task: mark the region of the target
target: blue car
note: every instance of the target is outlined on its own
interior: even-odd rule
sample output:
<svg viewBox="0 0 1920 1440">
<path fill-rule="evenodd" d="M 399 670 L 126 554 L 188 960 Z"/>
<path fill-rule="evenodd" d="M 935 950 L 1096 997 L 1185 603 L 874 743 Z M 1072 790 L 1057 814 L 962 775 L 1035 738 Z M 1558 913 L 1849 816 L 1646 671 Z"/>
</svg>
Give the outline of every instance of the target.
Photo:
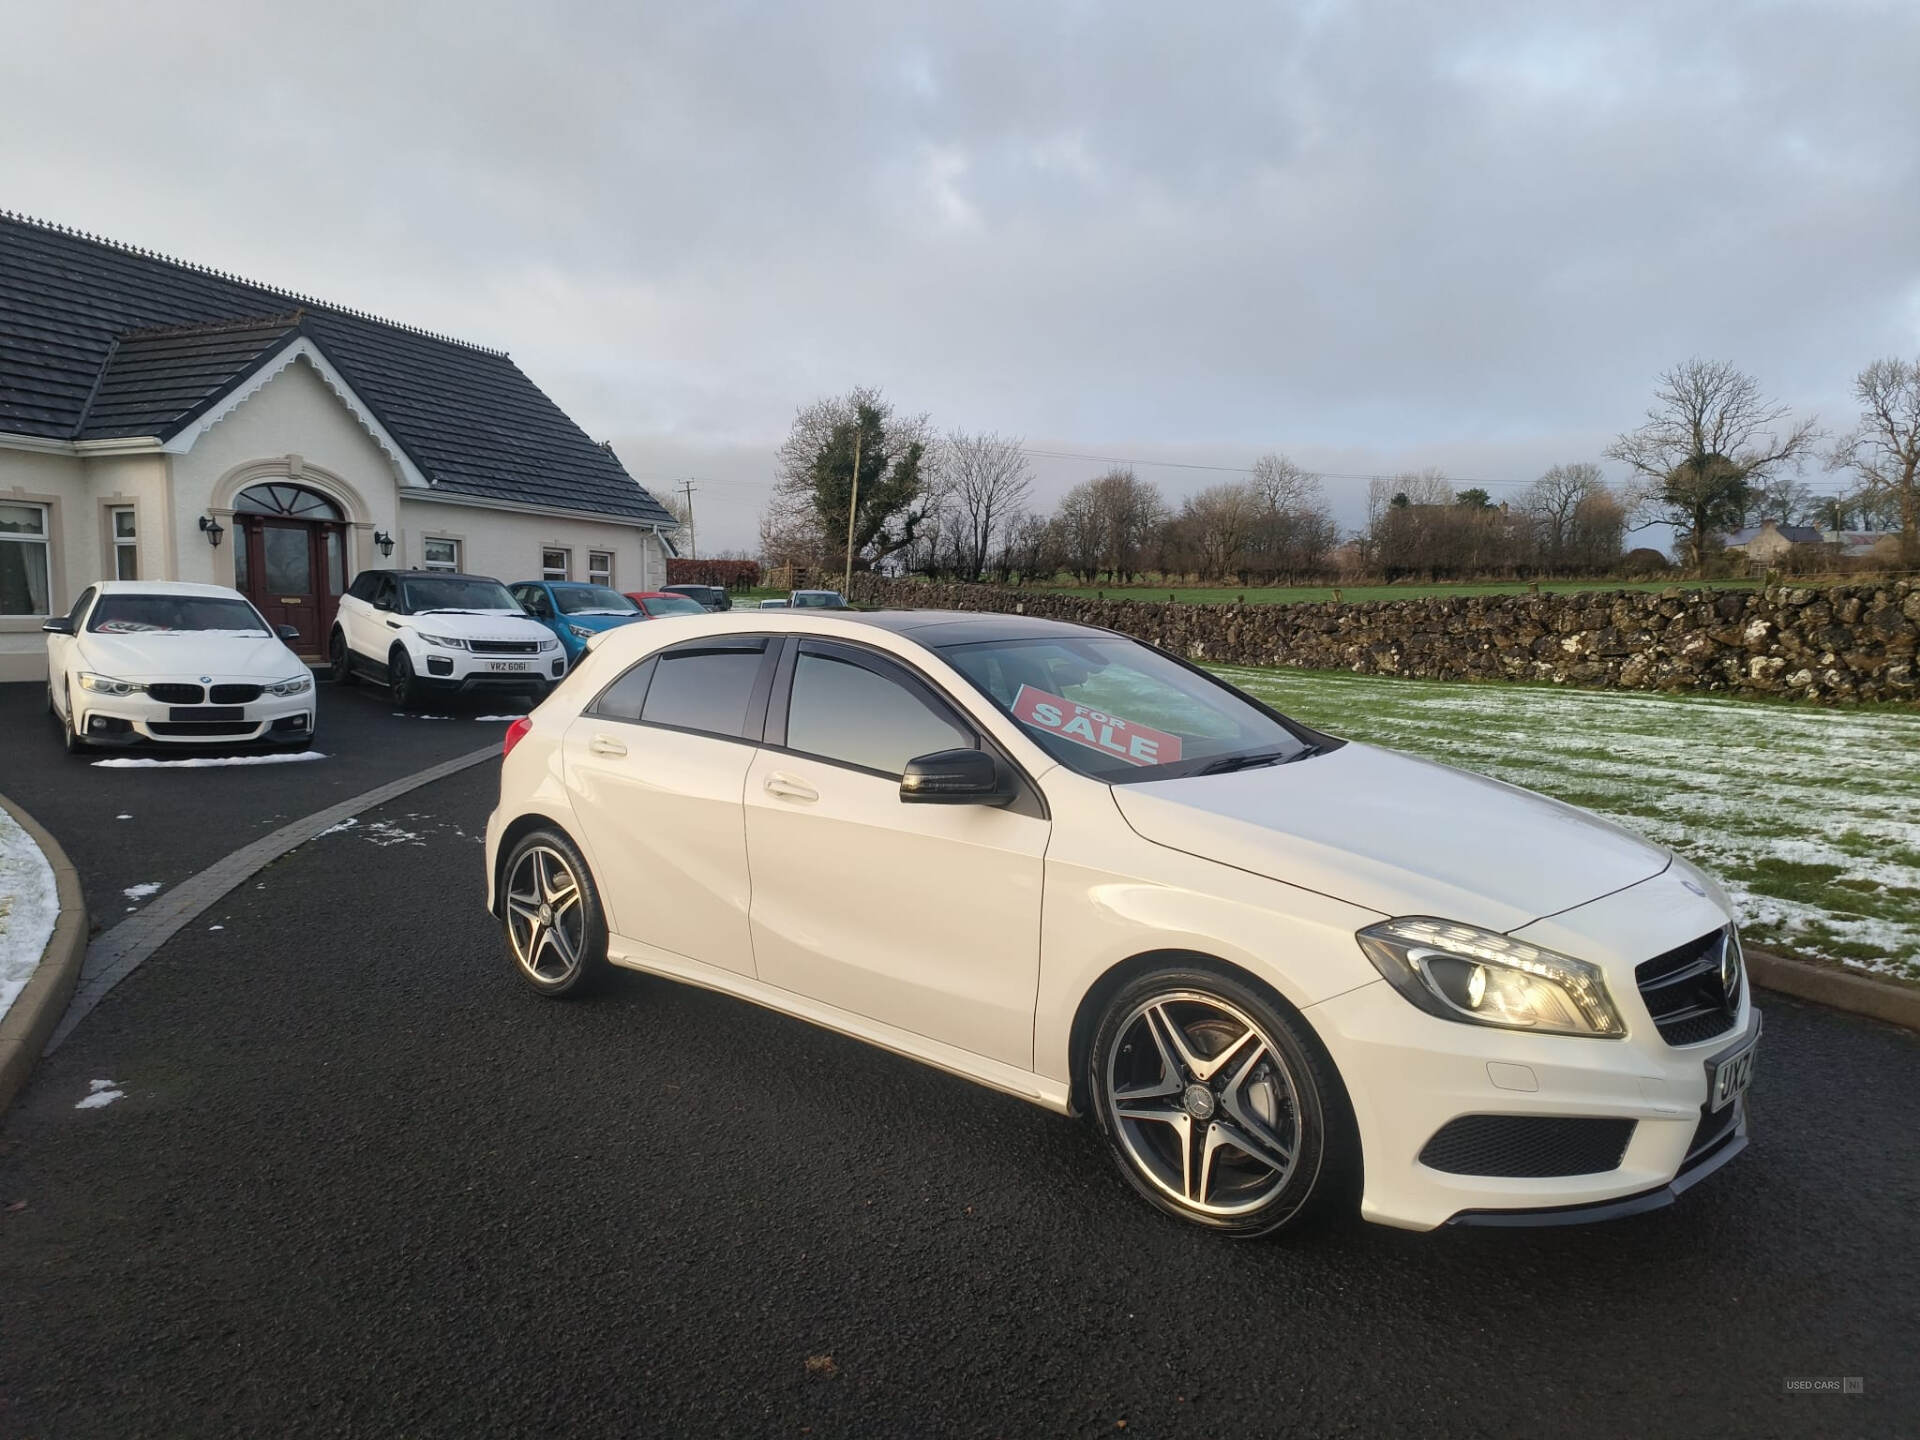
<svg viewBox="0 0 1920 1440">
<path fill-rule="evenodd" d="M 534 619 L 547 626 L 560 640 L 570 665 L 578 659 L 592 636 L 602 631 L 647 618 L 640 608 L 625 596 L 605 586 L 577 582 L 531 581 L 516 583 L 508 587 L 513 599 Z"/>
</svg>

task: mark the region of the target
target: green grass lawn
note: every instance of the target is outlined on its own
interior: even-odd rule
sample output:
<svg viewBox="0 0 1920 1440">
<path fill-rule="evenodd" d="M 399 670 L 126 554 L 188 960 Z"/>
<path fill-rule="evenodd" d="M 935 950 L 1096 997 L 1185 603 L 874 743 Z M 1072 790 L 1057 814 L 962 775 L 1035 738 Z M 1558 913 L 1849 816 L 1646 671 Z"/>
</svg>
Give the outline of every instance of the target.
<svg viewBox="0 0 1920 1440">
<path fill-rule="evenodd" d="M 1332 586 L 1274 587 L 1176 587 L 1143 585 L 1130 587 L 1068 586 L 1030 587 L 1060 594 L 1165 603 L 1171 595 L 1181 604 L 1227 604 L 1243 600 L 1250 604 L 1324 603 L 1334 599 Z M 1524 594 L 1531 589 L 1527 582 L 1474 584 L 1431 584 L 1361 585 L 1340 587 L 1343 602 L 1358 602 L 1445 596 Z M 1658 591 L 1671 588 L 1755 589 L 1762 583 L 1757 579 L 1691 581 L 1666 579 L 1650 581 L 1542 581 L 1541 592 L 1567 593 L 1622 590 Z"/>
<path fill-rule="evenodd" d="M 1753 701 L 1563 690 L 1527 685 L 1459 684 L 1298 671 L 1216 667 L 1223 677 L 1305 722 L 1346 737 L 1408 751 L 1538 791 L 1603 814 L 1692 859 L 1723 880 L 1739 907 L 1745 936 L 1756 945 L 1920 980 L 1920 712 L 1887 708 L 1830 709 Z"/>
</svg>

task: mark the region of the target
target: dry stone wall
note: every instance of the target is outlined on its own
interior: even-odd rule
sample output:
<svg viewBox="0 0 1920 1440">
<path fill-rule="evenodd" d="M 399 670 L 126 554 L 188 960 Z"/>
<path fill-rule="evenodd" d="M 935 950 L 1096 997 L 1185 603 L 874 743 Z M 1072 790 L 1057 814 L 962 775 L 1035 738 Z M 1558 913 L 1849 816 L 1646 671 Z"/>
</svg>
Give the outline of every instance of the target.
<svg viewBox="0 0 1920 1440">
<path fill-rule="evenodd" d="M 1411 598 L 1356 604 L 1206 605 L 1098 598 L 978 585 L 915 582 L 856 576 L 853 597 L 862 604 L 1022 613 L 1116 629 L 1199 661 L 1459 680 L 1528 680 L 1597 688 L 1746 694 L 1840 702 L 1920 700 L 1915 647 L 1920 640 L 1920 582 L 1818 588 L 1775 585 L 1753 591 L 1663 590 Z"/>
</svg>

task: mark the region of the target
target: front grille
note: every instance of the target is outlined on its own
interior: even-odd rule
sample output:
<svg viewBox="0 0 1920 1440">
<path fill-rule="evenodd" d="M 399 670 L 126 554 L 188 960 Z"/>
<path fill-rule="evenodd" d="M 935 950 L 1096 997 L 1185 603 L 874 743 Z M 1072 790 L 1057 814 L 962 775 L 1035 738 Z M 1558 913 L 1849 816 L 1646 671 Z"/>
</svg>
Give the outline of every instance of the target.
<svg viewBox="0 0 1920 1440">
<path fill-rule="evenodd" d="M 1604 1173 L 1619 1167 L 1637 1122 L 1630 1118 L 1471 1115 L 1452 1119 L 1429 1140 L 1418 1158 L 1426 1166 L 1450 1174 L 1514 1178 L 1546 1178 Z"/>
<path fill-rule="evenodd" d="M 211 687 L 210 696 L 211 703 L 228 705 L 251 703 L 260 697 L 263 687 L 251 684 L 216 684 Z"/>
<path fill-rule="evenodd" d="M 148 685 L 148 694 L 153 700 L 170 705 L 190 705 L 203 703 L 205 696 L 204 688 L 197 684 L 173 683 L 160 683 Z"/>
<path fill-rule="evenodd" d="M 167 736 L 232 736 L 253 734 L 259 722 L 249 721 L 233 722 L 150 722 L 149 727 L 153 734 Z"/>
<path fill-rule="evenodd" d="M 1737 950 L 1738 942 L 1730 927 L 1724 927 L 1640 964 L 1635 971 L 1639 991 L 1662 1038 L 1675 1047 L 1696 1044 L 1723 1034 L 1734 1026 L 1740 1004 L 1741 972 Z M 1735 946 L 1734 981 L 1730 989 L 1723 985 L 1721 974 L 1724 949 Z"/>
<path fill-rule="evenodd" d="M 540 644 L 536 641 L 504 641 L 474 640 L 469 642 L 471 651 L 478 654 L 513 655 L 535 654 L 540 650 Z"/>
</svg>

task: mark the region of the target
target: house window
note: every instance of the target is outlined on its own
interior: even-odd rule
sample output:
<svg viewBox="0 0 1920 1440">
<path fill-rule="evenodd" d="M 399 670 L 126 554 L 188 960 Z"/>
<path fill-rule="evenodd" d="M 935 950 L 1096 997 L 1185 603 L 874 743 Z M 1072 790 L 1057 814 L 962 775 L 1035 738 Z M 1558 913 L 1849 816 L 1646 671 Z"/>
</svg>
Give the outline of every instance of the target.
<svg viewBox="0 0 1920 1440">
<path fill-rule="evenodd" d="M 120 580 L 138 580 L 137 540 L 134 508 L 129 507 L 114 508 L 109 511 L 114 549 L 114 577 Z"/>
<path fill-rule="evenodd" d="M 48 508 L 36 504 L 0 503 L 0 615 L 48 616 L 49 612 Z"/>
<path fill-rule="evenodd" d="M 588 551 L 588 582 L 612 588 L 613 583 L 613 553 L 604 551 Z"/>
<path fill-rule="evenodd" d="M 423 568 L 428 570 L 459 571 L 461 563 L 460 542 L 454 539 L 438 538 L 426 538 L 423 543 Z"/>
<path fill-rule="evenodd" d="M 542 548 L 542 579 L 548 581 L 566 581 L 570 579 L 571 551 L 565 548 Z"/>
</svg>

